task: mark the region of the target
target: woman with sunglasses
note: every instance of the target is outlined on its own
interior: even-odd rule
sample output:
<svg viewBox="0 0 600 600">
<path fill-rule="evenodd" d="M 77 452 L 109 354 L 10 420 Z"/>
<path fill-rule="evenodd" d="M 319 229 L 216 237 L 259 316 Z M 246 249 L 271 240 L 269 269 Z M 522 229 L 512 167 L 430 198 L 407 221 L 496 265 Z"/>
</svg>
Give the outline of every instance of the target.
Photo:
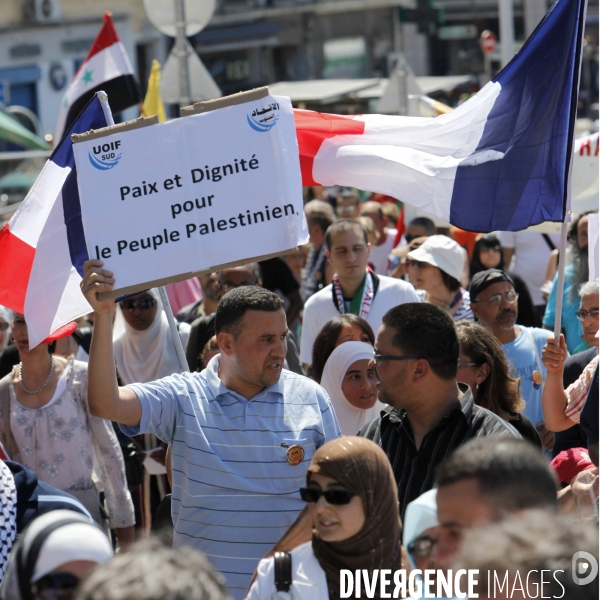
<svg viewBox="0 0 600 600">
<path fill-rule="evenodd" d="M 511 367 L 498 340 L 489 329 L 477 323 L 466 321 L 460 321 L 456 323 L 460 344 L 459 367 L 457 373 L 457 381 L 469 385 L 473 394 L 475 403 L 489 410 L 509 423 L 525 438 L 541 449 L 541 441 L 537 431 L 531 420 L 521 413 L 525 405 L 520 393 L 520 380 L 511 375 Z"/>
<path fill-rule="evenodd" d="M 68 510 L 57 510 L 45 514 L 34 520 L 25 530 L 13 548 L 8 566 L 0 591 L 0 600 L 69 600 L 73 599 L 80 580 L 87 576 L 97 565 L 107 562 L 113 555 L 112 545 L 106 535 L 99 527 L 84 516 Z"/>
<path fill-rule="evenodd" d="M 146 292 L 134 295 L 120 302 L 115 321 L 113 332 L 115 361 L 121 385 L 154 381 L 181 371 L 167 319 L 157 289 L 151 289 Z M 152 475 L 144 468 L 144 477 L 141 487 L 141 498 L 139 507 L 142 518 L 141 527 L 148 532 L 151 526 L 151 516 L 168 492 L 168 483 L 164 475 Z M 151 458 L 164 466 L 166 446 L 161 444 L 154 434 L 144 434 L 137 439 Z M 188 323 L 178 323 L 178 331 L 185 349 L 191 328 Z"/>
<path fill-rule="evenodd" d="M 322 387 L 327 391 L 332 403 L 342 435 L 356 435 L 362 427 L 377 418 L 385 406 L 378 399 L 378 392 L 377 385 L 379 381 L 375 367 L 372 363 L 373 355 L 373 346 L 367 343 L 358 341 L 348 341 L 336 347 L 327 361 L 321 381 Z"/>
<path fill-rule="evenodd" d="M 461 282 L 465 261 L 463 250 L 454 240 L 442 235 L 434 235 L 429 237 L 417 248 L 408 253 L 408 272 L 410 281 L 417 290 L 419 297 L 425 302 L 435 304 L 450 314 L 455 320 L 464 319 L 474 320 L 473 314 L 470 307 L 470 299 L 468 291 L 461 286 Z"/>
<path fill-rule="evenodd" d="M 0 439 L 12 460 L 35 472 L 40 480 L 75 496 L 87 509 L 97 523 L 104 523 L 97 484 L 103 489 L 108 507 L 110 529 L 115 527 L 120 543 L 133 541 L 134 510 L 130 494 L 126 486 L 124 459 L 112 423 L 90 415 L 87 399 L 87 363 L 50 354 L 48 344 L 43 343 L 30 349 L 27 325 L 23 314 L 16 312 L 10 325 L 21 362 L 0 383 Z M 95 482 L 95 474 L 99 475 L 101 482 Z"/>
<path fill-rule="evenodd" d="M 373 569 L 390 569 L 394 571 L 401 568 L 400 523 L 398 512 L 397 489 L 389 461 L 379 446 L 364 438 L 344 437 L 325 443 L 314 455 L 306 475 L 307 485 L 300 493 L 308 508 L 312 525 L 312 540 L 297 546 L 291 550 L 292 580 L 289 590 L 290 598 L 297 600 L 331 599 L 340 599 L 340 569 L 346 569 L 355 572 L 359 569 L 366 569 L 372 577 Z M 273 557 L 261 560 L 255 580 L 245 600 L 271 600 L 276 590 Z M 294 532 L 290 531 L 283 537 L 294 538 Z M 361 585 L 362 598 L 368 597 Z M 374 597 L 379 598 L 379 585 Z"/>
<path fill-rule="evenodd" d="M 435 570 L 439 568 L 434 550 L 439 536 L 439 522 L 437 517 L 436 488 L 426 492 L 408 504 L 406 510 L 403 531 L 403 545 L 406 550 L 410 566 L 423 572 L 428 569 Z M 437 589 L 436 582 L 436 575 L 432 577 L 433 584 L 429 591 L 433 592 Z"/>
<path fill-rule="evenodd" d="M 495 234 L 486 234 L 478 237 L 475 244 L 470 264 L 470 279 L 477 273 L 493 268 L 508 272 L 505 267 L 502 249 L 499 239 Z M 527 286 L 521 277 L 512 272 L 508 273 L 513 280 L 515 290 L 518 295 L 518 324 L 528 327 L 535 327 L 539 326 L 539 321 L 536 315 L 534 306 Z"/>
</svg>

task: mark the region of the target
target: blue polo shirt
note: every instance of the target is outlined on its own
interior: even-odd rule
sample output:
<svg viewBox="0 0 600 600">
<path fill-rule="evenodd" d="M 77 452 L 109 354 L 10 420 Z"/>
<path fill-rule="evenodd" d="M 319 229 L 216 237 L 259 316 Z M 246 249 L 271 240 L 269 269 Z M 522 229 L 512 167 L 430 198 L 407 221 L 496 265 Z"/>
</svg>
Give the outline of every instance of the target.
<svg viewBox="0 0 600 600">
<path fill-rule="evenodd" d="M 190 545 L 206 554 L 216 568 L 225 576 L 230 591 L 235 598 L 242 598 L 260 558 L 264 556 L 293 522 L 304 505 L 297 490 L 305 484 L 305 475 L 315 450 L 328 441 L 342 435 L 329 399 L 324 389 L 308 378 L 283 370 L 280 380 L 249 400 L 227 388 L 218 377 L 219 356 L 215 356 L 202 373 L 177 374 L 151 383 L 130 385 L 142 403 L 142 415 L 139 427 L 120 426 L 127 435 L 152 432 L 171 445 L 173 476 L 172 512 L 174 527 L 174 546 Z M 300 446 L 303 450 L 294 449 L 288 454 L 289 446 Z M 292 463 L 302 458 L 300 464 L 289 464 L 286 455 Z"/>
</svg>

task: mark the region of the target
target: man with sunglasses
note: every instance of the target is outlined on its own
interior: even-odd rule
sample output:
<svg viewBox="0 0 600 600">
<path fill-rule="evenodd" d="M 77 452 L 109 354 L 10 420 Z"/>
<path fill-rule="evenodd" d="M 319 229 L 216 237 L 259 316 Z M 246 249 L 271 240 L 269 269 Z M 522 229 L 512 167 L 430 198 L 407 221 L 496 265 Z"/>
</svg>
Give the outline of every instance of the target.
<svg viewBox="0 0 600 600">
<path fill-rule="evenodd" d="M 514 428 L 495 414 L 476 405 L 469 387 L 458 383 L 456 379 L 459 356 L 459 340 L 452 316 L 433 304 L 409 303 L 394 308 L 386 313 L 377 335 L 373 359 L 379 378 L 379 400 L 389 405 L 377 419 L 362 429 L 359 434 L 379 444 L 390 459 L 398 487 L 400 515 L 403 520 L 407 504 L 433 487 L 433 469 L 459 446 L 471 439 L 493 436 L 521 437 Z"/>
<path fill-rule="evenodd" d="M 518 308 L 517 302 L 518 298 L 512 278 L 504 271 L 497 269 L 489 269 L 473 275 L 469 289 L 473 314 L 479 322 L 490 330 L 502 345 L 506 356 L 520 379 L 520 392 L 526 404 L 523 414 L 537 426 L 543 446 L 550 451 L 553 447 L 554 435 L 544 426 L 544 416 L 542 408 L 542 390 L 546 375 L 546 369 L 542 361 L 542 351 L 549 334 L 541 328 L 517 326 Z"/>
<path fill-rule="evenodd" d="M 88 394 L 91 413 L 122 424 L 122 429 L 128 436 L 151 432 L 171 446 L 173 482 L 172 510 L 174 529 L 174 546 L 190 545 L 204 552 L 217 569 L 223 573 L 233 597 L 241 600 L 259 561 L 294 521 L 303 506 L 298 490 L 304 481 L 307 468 L 316 449 L 328 441 L 341 435 L 330 401 L 323 389 L 314 382 L 284 369 L 288 331 L 283 301 L 274 293 L 253 285 L 235 287 L 223 295 L 215 314 L 215 332 L 220 351 L 201 373 L 177 373 L 154 382 L 118 387 L 115 376 L 112 337 L 113 301 L 98 301 L 96 292 L 114 289 L 114 279 L 111 273 L 102 269 L 102 261 L 91 260 L 85 263 L 81 289 L 95 312 L 95 324 L 90 352 Z"/>
</svg>

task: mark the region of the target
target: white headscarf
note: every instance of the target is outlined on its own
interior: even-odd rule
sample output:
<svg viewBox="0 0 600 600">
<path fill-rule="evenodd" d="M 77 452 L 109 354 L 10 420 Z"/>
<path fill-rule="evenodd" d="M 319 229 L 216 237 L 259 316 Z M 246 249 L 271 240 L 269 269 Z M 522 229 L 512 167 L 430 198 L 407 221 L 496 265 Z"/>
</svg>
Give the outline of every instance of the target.
<svg viewBox="0 0 600 600">
<path fill-rule="evenodd" d="M 378 400 L 371 409 L 360 409 L 350 404 L 344 395 L 341 386 L 347 371 L 353 363 L 360 360 L 373 358 L 373 346 L 364 342 L 348 341 L 335 348 L 325 365 L 320 385 L 326 390 L 330 397 L 341 431 L 343 435 L 356 435 L 361 428 L 378 417 L 385 405 Z"/>
<path fill-rule="evenodd" d="M 433 489 L 426 492 L 408 504 L 403 522 L 403 539 L 402 543 L 405 548 L 425 531 L 430 528 L 435 527 L 439 525 L 437 514 L 437 505 L 436 501 L 437 489 Z M 413 568 L 417 568 L 413 556 L 407 551 L 409 559 Z"/>
<path fill-rule="evenodd" d="M 157 289 L 152 289 L 147 292 L 157 301 L 157 310 L 155 318 L 151 325 L 144 331 L 136 331 L 125 320 L 119 306 L 115 326 L 116 331 L 122 326 L 124 330 L 114 341 L 114 350 L 117 369 L 123 384 L 140 383 L 147 383 L 180 372 L 180 367 L 167 319 L 163 309 Z M 180 336 L 185 348 L 190 329 L 189 324 L 181 323 L 179 327 Z"/>
<path fill-rule="evenodd" d="M 11 332 L 10 324 L 12 320 L 13 316 L 13 311 L 1 305 L 0 306 L 0 317 L 7 322 L 9 326 L 5 333 L 5 338 L 4 342 L 0 347 L 0 356 L 1 356 L 9 341 Z"/>
</svg>

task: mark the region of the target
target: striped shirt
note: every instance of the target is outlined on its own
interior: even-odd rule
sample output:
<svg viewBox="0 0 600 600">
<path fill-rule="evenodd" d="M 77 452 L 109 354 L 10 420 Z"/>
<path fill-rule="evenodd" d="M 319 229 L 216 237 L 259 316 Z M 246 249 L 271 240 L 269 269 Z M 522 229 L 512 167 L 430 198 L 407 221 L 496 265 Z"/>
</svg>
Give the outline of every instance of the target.
<svg viewBox="0 0 600 600">
<path fill-rule="evenodd" d="M 580 377 L 565 390 L 568 404 L 564 412 L 566 416 L 575 423 L 579 423 L 582 410 L 588 397 L 589 390 L 600 359 L 600 356 L 596 356 L 585 368 Z"/>
<path fill-rule="evenodd" d="M 403 520 L 407 504 L 433 487 L 435 468 L 458 447 L 470 440 L 485 437 L 521 437 L 510 424 L 491 412 L 474 404 L 471 389 L 467 390 L 451 411 L 431 430 L 425 435 L 418 450 L 415 445 L 413 433 L 405 411 L 388 407 L 382 412 L 381 417 L 363 428 L 359 434 L 373 441 L 381 446 L 391 462 L 398 488 L 400 515 Z"/>
<path fill-rule="evenodd" d="M 202 373 L 176 374 L 151 383 L 130 385 L 141 401 L 142 415 L 139 427 L 120 427 L 129 436 L 150 431 L 171 445 L 173 478 L 172 513 L 174 525 L 174 546 L 189 545 L 205 553 L 214 565 L 225 577 L 233 598 L 242 598 L 258 563 L 292 523 L 304 505 L 297 490 L 305 484 L 306 471 L 316 449 L 328 441 L 341 435 L 330 401 L 325 391 L 313 381 L 285 370 L 277 383 L 267 388 L 249 400 L 225 387 L 218 375 L 219 356 L 215 356 Z M 294 466 L 285 461 L 289 446 L 300 446 L 304 452 L 302 462 Z"/>
</svg>

